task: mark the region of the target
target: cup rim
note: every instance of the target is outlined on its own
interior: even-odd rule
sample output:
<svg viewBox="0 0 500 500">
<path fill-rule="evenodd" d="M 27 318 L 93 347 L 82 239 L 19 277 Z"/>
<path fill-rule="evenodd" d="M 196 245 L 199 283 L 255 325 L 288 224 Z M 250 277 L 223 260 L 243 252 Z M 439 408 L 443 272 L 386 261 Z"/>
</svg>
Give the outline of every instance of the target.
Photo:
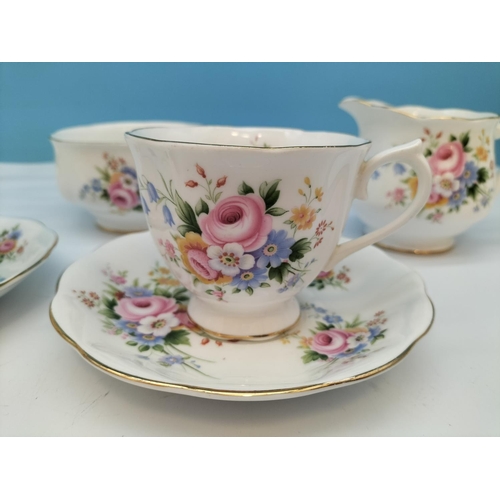
<svg viewBox="0 0 500 500">
<path fill-rule="evenodd" d="M 340 105 L 345 102 L 351 101 L 355 101 L 368 107 L 386 109 L 404 116 L 423 121 L 434 121 L 449 120 L 458 121 L 477 122 L 489 120 L 500 120 L 500 115 L 493 112 L 481 112 L 460 108 L 434 108 L 425 106 L 408 104 L 409 105 L 394 106 L 382 101 L 366 99 L 355 97 L 346 97 L 341 101 Z M 451 113 L 456 112 L 468 113 L 476 116 L 472 117 L 443 115 L 443 113 Z M 422 116 L 415 112 L 410 111 L 410 109 L 437 113 L 436 116 Z"/>
<path fill-rule="evenodd" d="M 300 132 L 307 135 L 311 134 L 327 134 L 333 136 L 343 136 L 359 140 L 359 144 L 313 145 L 269 146 L 239 145 L 209 142 L 189 141 L 184 141 L 165 139 L 158 139 L 141 135 L 140 132 L 147 130 L 171 129 L 175 131 L 175 127 L 144 127 L 125 132 L 125 135 L 136 139 L 158 143 L 176 144 L 194 146 L 239 149 L 247 149 L 264 152 L 303 149 L 322 149 L 351 148 L 369 145 L 372 141 L 354 135 L 337 132 L 317 130 L 312 131 L 295 128 L 263 127 L 212 126 L 196 126 L 188 128 L 202 130 L 211 129 L 241 131 L 253 131 L 253 133 L 264 132 L 287 132 L 291 131 L 296 132 Z"/>
<path fill-rule="evenodd" d="M 130 124 L 131 130 L 135 130 L 137 126 L 151 124 L 151 127 L 140 127 L 143 128 L 155 128 L 159 126 L 162 128 L 182 128 L 192 126 L 199 126 L 195 123 L 177 121 L 157 120 L 126 120 L 122 121 L 102 122 L 65 127 L 57 130 L 50 134 L 49 139 L 52 142 L 68 144 L 95 146 L 127 146 L 124 137 L 122 141 L 86 140 L 65 139 L 57 136 L 66 132 L 79 130 L 86 131 L 101 127 L 105 129 L 111 129 L 114 127 L 122 127 Z"/>
</svg>

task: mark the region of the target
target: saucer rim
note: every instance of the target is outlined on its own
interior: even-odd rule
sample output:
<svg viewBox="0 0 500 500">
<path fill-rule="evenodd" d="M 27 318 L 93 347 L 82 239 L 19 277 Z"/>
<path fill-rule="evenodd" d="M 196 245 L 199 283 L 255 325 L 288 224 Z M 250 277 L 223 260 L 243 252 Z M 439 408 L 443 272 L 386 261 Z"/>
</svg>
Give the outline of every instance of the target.
<svg viewBox="0 0 500 500">
<path fill-rule="evenodd" d="M 58 243 L 59 241 L 59 235 L 52 229 L 42 222 L 36 219 L 31 218 L 27 218 L 9 217 L 5 216 L 6 219 L 11 219 L 21 221 L 30 221 L 40 225 L 42 229 L 48 231 L 46 232 L 51 233 L 54 238 L 53 242 L 44 255 L 35 262 L 25 269 L 11 276 L 0 283 L 0 290 L 6 288 L 14 282 L 27 275 L 33 271 L 46 260 L 47 260 Z"/>
<path fill-rule="evenodd" d="M 240 390 L 218 389 L 197 386 L 189 384 L 179 384 L 155 380 L 129 374 L 111 367 L 99 361 L 86 351 L 72 338 L 65 332 L 54 317 L 52 306 L 55 296 L 52 300 L 49 309 L 49 319 L 56 332 L 67 342 L 88 362 L 100 370 L 114 377 L 132 384 L 148 388 L 158 388 L 162 390 L 172 390 L 186 392 L 191 395 L 202 395 L 247 398 L 257 398 L 289 395 L 322 392 L 320 391 L 352 384 L 373 377 L 387 371 L 404 359 L 416 344 L 420 340 L 431 330 L 435 319 L 435 306 L 428 294 L 424 283 L 424 294 L 431 305 L 432 315 L 430 322 L 425 331 L 421 334 L 403 351 L 393 359 L 380 366 L 354 376 L 334 381 L 325 382 L 317 384 L 309 384 L 295 387 L 259 390 Z M 56 296 L 58 290 L 60 278 L 56 287 Z"/>
</svg>

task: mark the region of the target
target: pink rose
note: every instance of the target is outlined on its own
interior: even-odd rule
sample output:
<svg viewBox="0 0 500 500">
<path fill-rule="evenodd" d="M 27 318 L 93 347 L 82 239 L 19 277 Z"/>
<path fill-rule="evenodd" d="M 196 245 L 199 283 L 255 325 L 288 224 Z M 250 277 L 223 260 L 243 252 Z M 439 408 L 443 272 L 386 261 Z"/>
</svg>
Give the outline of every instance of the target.
<svg viewBox="0 0 500 500">
<path fill-rule="evenodd" d="M 433 188 L 427 202 L 429 204 L 434 204 L 438 202 L 441 198 L 441 195 L 434 190 L 434 186 Z"/>
<path fill-rule="evenodd" d="M 9 239 L 2 241 L 0 244 L 0 254 L 6 254 L 13 250 L 15 248 L 16 244 L 16 240 L 14 239 Z"/>
<path fill-rule="evenodd" d="M 227 243 L 239 243 L 247 253 L 253 251 L 264 245 L 272 228 L 272 216 L 265 214 L 266 208 L 265 203 L 262 198 L 254 194 L 248 194 L 229 197 L 219 202 L 209 214 L 201 214 L 199 218 L 199 224 L 202 230 L 203 239 L 209 244 L 222 247 Z"/>
<path fill-rule="evenodd" d="M 110 198 L 111 203 L 121 209 L 131 209 L 135 207 L 140 203 L 139 198 L 136 192 L 132 190 L 123 187 L 121 182 L 116 182 L 108 185 L 108 191 Z"/>
<path fill-rule="evenodd" d="M 322 331 L 315 334 L 310 347 L 313 351 L 330 356 L 333 356 L 343 352 L 348 348 L 348 344 L 347 340 L 350 335 L 344 331 L 336 329 L 329 329 L 331 330 Z"/>
<path fill-rule="evenodd" d="M 196 324 L 192 321 L 187 313 L 188 312 L 181 311 L 176 313 L 175 314 L 181 325 L 191 329 L 196 327 Z"/>
<path fill-rule="evenodd" d="M 119 302 L 114 311 L 123 318 L 129 321 L 138 321 L 148 316 L 157 316 L 164 313 L 172 313 L 178 310 L 178 306 L 173 298 L 166 298 L 162 296 L 152 296 L 148 297 L 124 298 L 119 301 Z"/>
<path fill-rule="evenodd" d="M 165 252 L 170 258 L 174 258 L 175 256 L 175 248 L 171 242 L 167 240 L 163 241 L 164 240 L 160 239 L 159 242 L 162 247 L 165 251 Z"/>
<path fill-rule="evenodd" d="M 207 280 L 213 280 L 217 279 L 219 275 L 219 271 L 212 269 L 209 265 L 210 260 L 205 250 L 195 249 L 190 249 L 187 253 L 187 258 L 190 264 L 197 273 Z"/>
<path fill-rule="evenodd" d="M 455 178 L 459 177 L 463 172 L 466 159 L 462 144 L 458 141 L 454 141 L 440 146 L 428 160 L 429 164 L 431 167 L 433 174 L 440 175 L 447 173 L 452 173 Z"/>
</svg>

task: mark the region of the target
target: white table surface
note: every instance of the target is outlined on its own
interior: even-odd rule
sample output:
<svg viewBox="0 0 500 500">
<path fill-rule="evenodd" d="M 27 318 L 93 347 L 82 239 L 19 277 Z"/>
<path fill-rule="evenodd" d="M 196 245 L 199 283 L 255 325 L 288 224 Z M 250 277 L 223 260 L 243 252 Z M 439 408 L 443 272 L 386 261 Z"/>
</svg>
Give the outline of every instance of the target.
<svg viewBox="0 0 500 500">
<path fill-rule="evenodd" d="M 500 436 L 500 204 L 497 200 L 490 215 L 459 238 L 455 250 L 439 256 L 419 256 L 391 253 L 394 258 L 417 270 L 424 279 L 436 309 L 435 321 L 431 330 L 399 365 L 382 375 L 355 385 L 290 400 L 255 402 L 226 402 L 165 393 L 131 385 L 102 373 L 84 361 L 74 349 L 59 337 L 50 324 L 48 311 L 59 275 L 74 261 L 115 237 L 96 228 L 91 215 L 64 200 L 57 189 L 54 166 L 50 164 L 4 164 L 0 165 L 0 215 L 39 219 L 59 234 L 59 243 L 48 260 L 19 285 L 0 299 L 0 436 L 487 436 Z M 351 238 L 361 235 L 361 223 L 352 215 L 343 234 Z"/>
</svg>

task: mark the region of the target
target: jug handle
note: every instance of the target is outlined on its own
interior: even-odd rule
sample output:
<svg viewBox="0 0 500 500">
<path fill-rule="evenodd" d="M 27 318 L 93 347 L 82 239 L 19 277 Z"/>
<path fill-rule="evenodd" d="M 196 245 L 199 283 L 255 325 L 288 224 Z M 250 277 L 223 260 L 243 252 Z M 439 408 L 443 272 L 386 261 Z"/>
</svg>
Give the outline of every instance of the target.
<svg viewBox="0 0 500 500">
<path fill-rule="evenodd" d="M 428 163 L 422 153 L 423 149 L 422 141 L 419 139 L 381 152 L 362 164 L 354 191 L 354 197 L 363 200 L 368 199 L 367 186 L 374 171 L 379 167 L 387 163 L 396 162 L 408 164 L 417 174 L 418 184 L 416 195 L 405 211 L 394 220 L 382 227 L 363 236 L 336 246 L 324 270 L 329 272 L 337 264 L 349 255 L 388 236 L 406 223 L 422 209 L 428 200 L 432 187 L 432 174 Z"/>
</svg>

